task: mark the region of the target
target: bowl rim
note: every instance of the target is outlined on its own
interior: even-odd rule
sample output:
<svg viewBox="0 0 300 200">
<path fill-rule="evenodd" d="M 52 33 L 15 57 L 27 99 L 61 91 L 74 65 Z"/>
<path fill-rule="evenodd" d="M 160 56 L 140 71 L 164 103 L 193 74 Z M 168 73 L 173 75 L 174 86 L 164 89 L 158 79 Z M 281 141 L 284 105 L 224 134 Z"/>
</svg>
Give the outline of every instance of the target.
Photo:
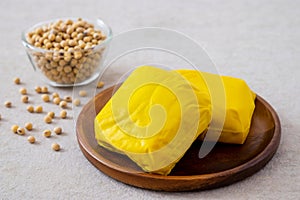
<svg viewBox="0 0 300 200">
<path fill-rule="evenodd" d="M 74 20 L 78 20 L 79 18 L 80 17 L 64 17 L 62 18 L 57 18 L 39 22 L 28 28 L 22 31 L 21 35 L 21 39 L 24 47 L 26 47 L 37 52 L 44 53 L 50 53 L 59 52 L 62 50 L 48 50 L 43 48 L 37 47 L 33 45 L 28 42 L 26 36 L 29 31 L 29 30 L 33 30 L 38 27 L 60 20 L 65 20 L 69 19 Z M 93 19 L 85 18 L 81 18 L 83 20 L 92 24 L 96 26 L 100 26 L 107 31 L 107 34 L 105 34 L 106 38 L 101 43 L 94 46 L 87 50 L 94 50 L 95 50 L 104 46 L 108 43 L 109 43 L 113 36 L 112 28 L 101 19 L 99 18 Z M 87 51 L 84 49 L 80 49 L 82 50 L 73 50 L 68 52 L 72 52 L 78 51 L 80 52 Z M 92 21 L 96 21 L 96 23 L 92 23 Z M 66 52 L 68 51 L 63 50 L 62 51 Z M 101 32 L 104 30 L 100 29 Z"/>
</svg>

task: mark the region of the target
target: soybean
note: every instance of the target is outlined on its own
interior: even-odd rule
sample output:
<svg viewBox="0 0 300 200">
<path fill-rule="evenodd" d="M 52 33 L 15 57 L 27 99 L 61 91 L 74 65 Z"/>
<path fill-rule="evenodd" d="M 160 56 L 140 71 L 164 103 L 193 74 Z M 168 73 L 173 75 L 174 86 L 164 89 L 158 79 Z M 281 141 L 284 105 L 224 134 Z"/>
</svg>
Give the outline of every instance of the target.
<svg viewBox="0 0 300 200">
<path fill-rule="evenodd" d="M 26 95 L 24 95 L 21 97 L 21 101 L 24 103 L 28 103 L 29 99 L 30 98 Z"/>
<path fill-rule="evenodd" d="M 56 127 L 55 126 L 54 131 L 57 135 L 60 135 L 62 132 L 62 128 L 60 127 Z"/>
<path fill-rule="evenodd" d="M 52 123 L 52 117 L 48 115 L 47 114 L 44 118 L 44 122 L 49 124 Z"/>
<path fill-rule="evenodd" d="M 14 77 L 14 83 L 16 84 L 20 84 L 21 83 L 20 78 L 16 77 L 15 79 Z"/>
<path fill-rule="evenodd" d="M 20 126 L 17 130 L 17 133 L 20 135 L 24 135 L 25 133 L 25 129 L 21 127 Z"/>
<path fill-rule="evenodd" d="M 7 108 L 11 108 L 12 107 L 12 103 L 10 101 L 6 101 L 4 104 Z"/>
<path fill-rule="evenodd" d="M 101 43 L 107 38 L 101 31 L 96 29 L 93 24 L 81 19 L 73 20 L 68 19 L 42 26 L 44 27 L 39 27 L 27 34 L 27 41 L 32 45 L 39 48 L 43 48 L 52 51 L 34 55 L 34 57 L 37 62 L 37 66 L 48 79 L 57 83 L 66 84 L 72 84 L 84 81 L 92 76 L 100 64 L 103 52 L 106 47 L 98 48 L 94 48 Z"/>
<path fill-rule="evenodd" d="M 19 127 L 18 125 L 13 125 L 11 128 L 12 132 L 17 133 L 17 131 Z"/>
<path fill-rule="evenodd" d="M 27 92 L 26 88 L 20 88 L 19 92 L 23 95 L 26 95 L 27 93 Z"/>
<path fill-rule="evenodd" d="M 53 143 L 52 146 L 51 146 L 54 151 L 59 151 L 60 149 L 60 145 L 56 143 Z"/>
<path fill-rule="evenodd" d="M 33 113 L 34 111 L 34 107 L 32 106 L 28 106 L 27 109 L 28 112 Z"/>
<path fill-rule="evenodd" d="M 27 139 L 29 143 L 33 144 L 33 142 L 34 144 L 36 140 L 34 136 L 29 136 Z"/>
<path fill-rule="evenodd" d="M 60 113 L 60 117 L 63 119 L 65 119 L 67 116 L 67 111 L 66 110 L 62 110 Z"/>
<path fill-rule="evenodd" d="M 44 130 L 43 133 L 43 135 L 48 138 L 49 137 L 51 136 L 51 131 L 47 129 L 48 130 Z"/>
<path fill-rule="evenodd" d="M 32 123 L 29 122 L 25 124 L 25 128 L 29 131 L 30 131 L 34 128 L 33 127 Z"/>
</svg>

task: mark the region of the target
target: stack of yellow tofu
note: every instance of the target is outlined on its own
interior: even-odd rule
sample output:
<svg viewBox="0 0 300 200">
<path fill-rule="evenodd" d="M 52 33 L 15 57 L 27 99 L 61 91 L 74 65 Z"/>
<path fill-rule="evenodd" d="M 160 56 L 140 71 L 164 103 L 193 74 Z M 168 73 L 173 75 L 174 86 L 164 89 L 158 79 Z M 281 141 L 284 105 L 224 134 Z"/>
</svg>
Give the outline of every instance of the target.
<svg viewBox="0 0 300 200">
<path fill-rule="evenodd" d="M 250 128 L 252 115 L 255 107 L 254 101 L 256 96 L 249 88 L 243 80 L 235 78 L 216 75 L 193 70 L 165 70 L 150 66 L 136 68 L 116 92 L 95 118 L 95 136 L 99 144 L 103 147 L 115 152 L 127 155 L 132 160 L 146 172 L 168 175 L 176 164 L 199 136 L 208 129 L 214 130 L 221 133 L 217 137 L 217 141 L 227 143 L 243 144 L 247 137 Z M 212 95 L 215 82 L 221 83 L 224 98 L 212 99 Z M 212 127 L 214 121 L 222 121 L 222 127 Z M 219 115 L 213 114 L 219 108 L 225 112 Z"/>
</svg>

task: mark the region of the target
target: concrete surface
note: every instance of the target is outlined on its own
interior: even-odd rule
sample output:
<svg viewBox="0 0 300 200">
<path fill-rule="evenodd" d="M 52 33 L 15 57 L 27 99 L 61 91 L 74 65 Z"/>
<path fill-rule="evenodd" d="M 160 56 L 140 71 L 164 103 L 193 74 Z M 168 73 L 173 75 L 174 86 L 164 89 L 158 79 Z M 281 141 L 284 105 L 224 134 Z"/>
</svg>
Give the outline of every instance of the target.
<svg viewBox="0 0 300 200">
<path fill-rule="evenodd" d="M 106 1 L 102 0 L 86 1 L 71 0 L 65 1 L 53 0 L 46 3 L 41 1 L 0 0 L 0 113 L 2 117 L 0 124 L 0 199 L 190 199 L 297 199 L 300 195 L 300 144 L 300 107 L 296 104 L 300 102 L 299 69 L 300 57 L 300 1 L 289 0 L 283 1 L 278 0 L 268 1 L 263 0 L 241 1 L 190 1 L 170 0 L 162 1 L 126 0 Z M 154 26 L 177 30 L 191 37 L 205 48 L 216 64 L 218 71 L 222 74 L 243 78 L 253 90 L 266 99 L 278 112 L 282 125 L 282 139 L 277 153 L 267 166 L 253 176 L 230 186 L 209 191 L 177 193 L 156 192 L 135 188 L 113 180 L 100 172 L 85 159 L 77 144 L 73 120 L 76 114 L 69 107 L 68 111 L 69 117 L 65 120 L 55 119 L 52 125 L 45 125 L 42 114 L 31 114 L 26 111 L 26 105 L 20 102 L 19 87 L 25 87 L 29 90 L 30 104 L 42 104 L 46 111 L 54 110 L 58 114 L 59 108 L 51 104 L 45 104 L 33 90 L 36 85 L 45 85 L 33 71 L 21 43 L 20 37 L 22 30 L 40 21 L 68 16 L 77 16 L 91 18 L 100 17 L 110 24 L 115 34 L 135 28 Z M 13 123 L 22 125 L 29 121 L 33 122 L 35 128 L 31 134 L 36 136 L 38 142 L 31 146 L 25 138 L 11 133 L 10 128 Z M 63 126 L 64 134 L 47 139 L 43 138 L 41 131 L 46 128 L 52 128 L 56 126 Z M 50 92 L 58 91 L 61 95 L 72 95 L 72 89 L 60 89 L 49 87 Z M 61 143 L 62 151 L 56 152 L 51 150 L 51 142 Z M 12 80 L 16 75 L 22 79 L 22 86 L 15 85 Z M 12 101 L 13 107 L 9 109 L 2 104 L 7 100 Z M 89 93 L 88 97 L 82 98 L 84 104 L 94 95 Z"/>
</svg>

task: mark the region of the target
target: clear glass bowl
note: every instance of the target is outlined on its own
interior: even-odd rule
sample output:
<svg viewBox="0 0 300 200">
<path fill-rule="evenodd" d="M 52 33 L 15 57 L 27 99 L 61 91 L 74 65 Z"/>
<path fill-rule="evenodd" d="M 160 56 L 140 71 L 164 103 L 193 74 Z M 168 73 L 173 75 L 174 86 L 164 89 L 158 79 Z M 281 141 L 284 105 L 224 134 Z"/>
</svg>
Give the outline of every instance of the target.
<svg viewBox="0 0 300 200">
<path fill-rule="evenodd" d="M 46 49 L 37 47 L 29 43 L 27 39 L 27 34 L 40 27 L 62 20 L 64 21 L 68 19 L 75 21 L 78 18 L 66 18 L 64 19 L 56 19 L 39 23 L 22 32 L 22 42 L 26 50 L 26 52 L 32 65 L 34 70 L 39 73 L 40 76 L 44 81 L 52 86 L 59 87 L 65 87 L 85 85 L 96 79 L 99 75 L 102 69 L 104 60 L 109 47 L 109 44 L 112 37 L 112 29 L 100 19 L 91 20 L 87 19 L 82 19 L 94 25 L 94 29 L 101 31 L 106 37 L 101 43 L 91 48 L 87 49 L 68 51 L 46 50 Z"/>
</svg>

